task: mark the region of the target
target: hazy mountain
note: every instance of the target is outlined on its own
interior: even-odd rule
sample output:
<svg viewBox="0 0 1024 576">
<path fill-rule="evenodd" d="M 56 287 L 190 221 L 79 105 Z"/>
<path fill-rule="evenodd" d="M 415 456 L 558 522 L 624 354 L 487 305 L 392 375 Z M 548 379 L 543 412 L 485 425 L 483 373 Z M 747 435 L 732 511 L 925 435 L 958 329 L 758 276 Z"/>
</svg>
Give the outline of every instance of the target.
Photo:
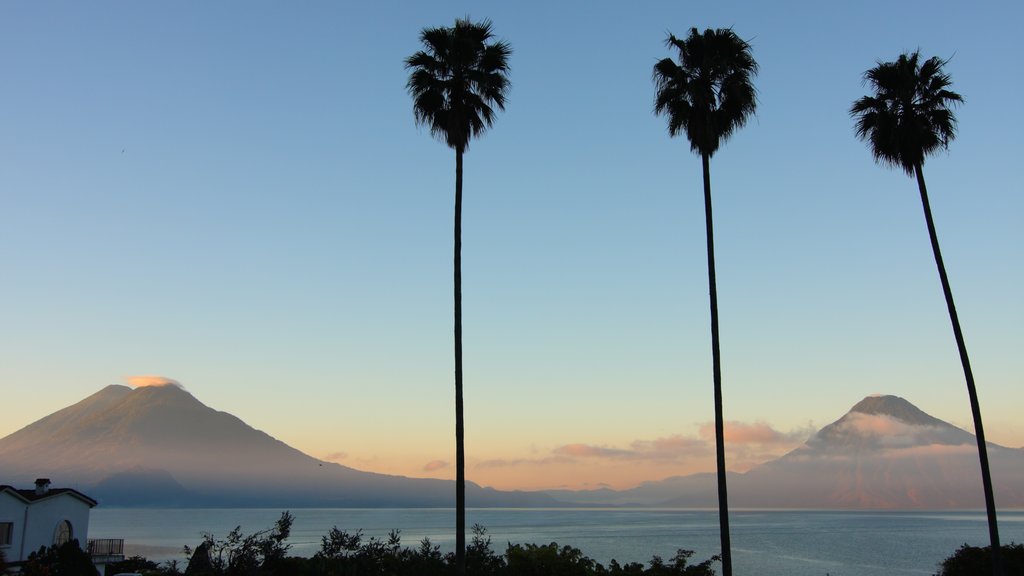
<svg viewBox="0 0 1024 576">
<path fill-rule="evenodd" d="M 926 414 L 904 399 L 894 396 L 866 397 L 840 419 L 823 428 L 803 445 L 780 458 L 762 465 L 745 474 L 743 500 L 754 506 L 767 499 L 774 506 L 813 506 L 871 508 L 982 508 L 984 504 L 976 439 L 973 434 Z M 1024 451 L 988 443 L 988 450 L 997 505 L 1007 507 L 1024 505 Z"/>
<path fill-rule="evenodd" d="M 230 506 L 449 507 L 455 503 L 452 481 L 410 478 L 365 472 L 310 457 L 229 414 L 213 410 L 176 385 L 140 387 L 109 386 L 0 440 L 0 483 L 29 486 L 36 477 L 46 476 L 59 484 L 77 487 L 108 505 Z M 981 508 L 983 503 L 975 436 L 925 413 L 900 397 L 879 396 L 865 398 L 839 419 L 818 431 L 803 446 L 743 474 L 729 473 L 730 504 L 736 507 L 856 508 Z M 703 473 L 648 482 L 629 490 L 503 492 L 467 483 L 467 499 L 470 506 L 544 506 L 557 505 L 713 507 L 717 504 L 715 474 Z M 1000 507 L 1024 507 L 1024 450 L 989 445 L 997 502 Z"/>
<path fill-rule="evenodd" d="M 29 486 L 36 477 L 49 477 L 59 484 L 75 486 L 108 505 L 281 506 L 436 506 L 454 506 L 454 482 L 411 478 L 365 472 L 315 459 L 252 427 L 230 414 L 210 409 L 180 387 L 170 385 L 133 388 L 114 385 L 103 389 L 84 400 L 48 416 L 0 440 L 0 483 Z M 467 483 L 467 501 L 469 506 L 540 506 L 553 504 L 552 497 L 538 493 L 504 492 Z"/>
<path fill-rule="evenodd" d="M 821 429 L 803 445 L 785 455 L 742 474 L 729 474 L 730 505 L 737 507 L 774 508 L 981 508 L 984 504 L 976 440 L 972 434 L 929 415 L 897 396 L 872 396 L 860 401 L 838 420 Z M 548 492 L 556 499 L 590 505 L 709 507 L 717 506 L 715 474 L 696 474 L 647 483 L 626 491 Z M 1001 507 L 1024 507 L 1024 450 L 988 444 L 997 505 Z"/>
</svg>

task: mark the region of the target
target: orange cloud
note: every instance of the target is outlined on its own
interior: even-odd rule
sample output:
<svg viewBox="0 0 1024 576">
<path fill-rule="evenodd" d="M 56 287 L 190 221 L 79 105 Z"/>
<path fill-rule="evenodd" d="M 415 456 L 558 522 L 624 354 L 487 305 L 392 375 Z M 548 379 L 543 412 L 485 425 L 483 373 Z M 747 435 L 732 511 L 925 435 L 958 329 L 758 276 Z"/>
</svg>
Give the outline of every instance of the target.
<svg viewBox="0 0 1024 576">
<path fill-rule="evenodd" d="M 449 467 L 449 463 L 445 461 L 439 460 L 434 460 L 427 463 L 423 466 L 423 471 L 431 472 L 443 469 Z"/>
<path fill-rule="evenodd" d="M 135 388 L 148 387 L 173 386 L 184 389 L 181 383 L 173 379 L 154 375 L 136 375 L 124 377 L 128 384 Z"/>
<path fill-rule="evenodd" d="M 332 461 L 339 461 L 344 460 L 348 458 L 348 454 L 346 452 L 342 452 L 334 452 L 329 454 L 324 457 L 325 460 Z"/>
</svg>

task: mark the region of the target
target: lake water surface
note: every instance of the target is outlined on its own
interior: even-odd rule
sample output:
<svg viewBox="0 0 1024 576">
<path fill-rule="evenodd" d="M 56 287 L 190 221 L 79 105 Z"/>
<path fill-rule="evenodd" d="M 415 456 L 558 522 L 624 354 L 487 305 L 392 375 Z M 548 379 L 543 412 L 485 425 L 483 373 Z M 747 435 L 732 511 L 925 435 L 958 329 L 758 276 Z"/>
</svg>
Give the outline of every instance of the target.
<svg viewBox="0 0 1024 576">
<path fill-rule="evenodd" d="M 735 511 L 730 515 L 734 571 L 739 575 L 778 576 L 903 576 L 935 574 L 939 562 L 964 543 L 981 546 L 988 542 L 985 512 L 883 511 Z M 656 554 L 669 559 L 678 547 L 696 551 L 693 560 L 703 560 L 719 551 L 717 512 L 708 510 L 594 509 L 472 509 L 467 512 L 467 525 L 480 524 L 487 528 L 497 552 L 503 551 L 508 542 L 571 545 L 605 565 L 613 558 L 621 562 L 646 561 Z M 139 554 L 158 561 L 177 559 L 183 562 L 182 546 L 199 544 L 203 531 L 222 537 L 239 524 L 245 534 L 271 527 L 282 511 L 275 509 L 119 509 L 99 508 L 92 511 L 89 538 L 125 538 L 125 555 Z M 454 549 L 454 511 L 450 509 L 296 509 L 291 539 L 292 554 L 310 556 L 320 548 L 320 538 L 334 526 L 347 531 L 363 530 L 366 536 L 386 537 L 389 530 L 400 529 L 404 546 L 414 547 L 425 536 L 444 550 Z M 1000 534 L 1003 543 L 1024 541 L 1024 511 L 1001 511 Z"/>
</svg>

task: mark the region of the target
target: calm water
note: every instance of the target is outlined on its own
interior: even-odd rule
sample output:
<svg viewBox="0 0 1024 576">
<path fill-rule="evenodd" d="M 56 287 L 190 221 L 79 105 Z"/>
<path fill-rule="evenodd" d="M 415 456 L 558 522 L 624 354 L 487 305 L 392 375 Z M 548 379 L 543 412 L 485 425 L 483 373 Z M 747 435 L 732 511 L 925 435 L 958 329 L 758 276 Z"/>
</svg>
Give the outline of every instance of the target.
<svg viewBox="0 0 1024 576">
<path fill-rule="evenodd" d="M 740 575 L 781 576 L 902 576 L 935 574 L 938 563 L 961 544 L 983 545 L 988 542 L 984 512 L 736 511 L 730 516 L 735 572 Z M 714 511 L 627 509 L 476 509 L 467 511 L 467 521 L 488 527 L 496 551 L 503 551 L 507 542 L 572 545 L 606 566 L 610 559 L 647 562 L 654 553 L 669 558 L 678 547 L 695 550 L 694 560 L 705 559 L 718 551 L 717 515 Z M 90 538 L 125 538 L 126 555 L 141 554 L 154 560 L 183 559 L 182 546 L 199 544 L 203 531 L 220 537 L 239 524 L 245 533 L 270 528 L 282 511 L 267 509 L 97 509 L 91 513 Z M 293 554 L 309 556 L 319 550 L 320 538 L 334 526 L 351 532 L 361 528 L 367 536 L 385 537 L 390 529 L 400 529 L 404 546 L 414 546 L 426 536 L 447 551 L 454 547 L 454 511 L 449 509 L 297 509 L 290 541 Z M 1000 534 L 1003 542 L 1024 541 L 1024 511 L 1005 511 L 1000 513 Z"/>
</svg>

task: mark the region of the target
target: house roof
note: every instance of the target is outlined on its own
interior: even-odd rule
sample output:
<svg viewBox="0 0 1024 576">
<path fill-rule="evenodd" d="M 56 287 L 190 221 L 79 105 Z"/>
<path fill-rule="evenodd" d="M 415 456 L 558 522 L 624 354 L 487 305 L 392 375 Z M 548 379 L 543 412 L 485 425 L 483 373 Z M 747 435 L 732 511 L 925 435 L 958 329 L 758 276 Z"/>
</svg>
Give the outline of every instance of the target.
<svg viewBox="0 0 1024 576">
<path fill-rule="evenodd" d="M 49 488 L 45 494 L 37 494 L 35 489 L 17 489 L 8 485 L 0 485 L 0 493 L 7 493 L 29 504 L 64 494 L 67 494 L 88 504 L 90 508 L 96 506 L 98 502 L 82 493 L 74 489 L 68 488 Z"/>
</svg>

